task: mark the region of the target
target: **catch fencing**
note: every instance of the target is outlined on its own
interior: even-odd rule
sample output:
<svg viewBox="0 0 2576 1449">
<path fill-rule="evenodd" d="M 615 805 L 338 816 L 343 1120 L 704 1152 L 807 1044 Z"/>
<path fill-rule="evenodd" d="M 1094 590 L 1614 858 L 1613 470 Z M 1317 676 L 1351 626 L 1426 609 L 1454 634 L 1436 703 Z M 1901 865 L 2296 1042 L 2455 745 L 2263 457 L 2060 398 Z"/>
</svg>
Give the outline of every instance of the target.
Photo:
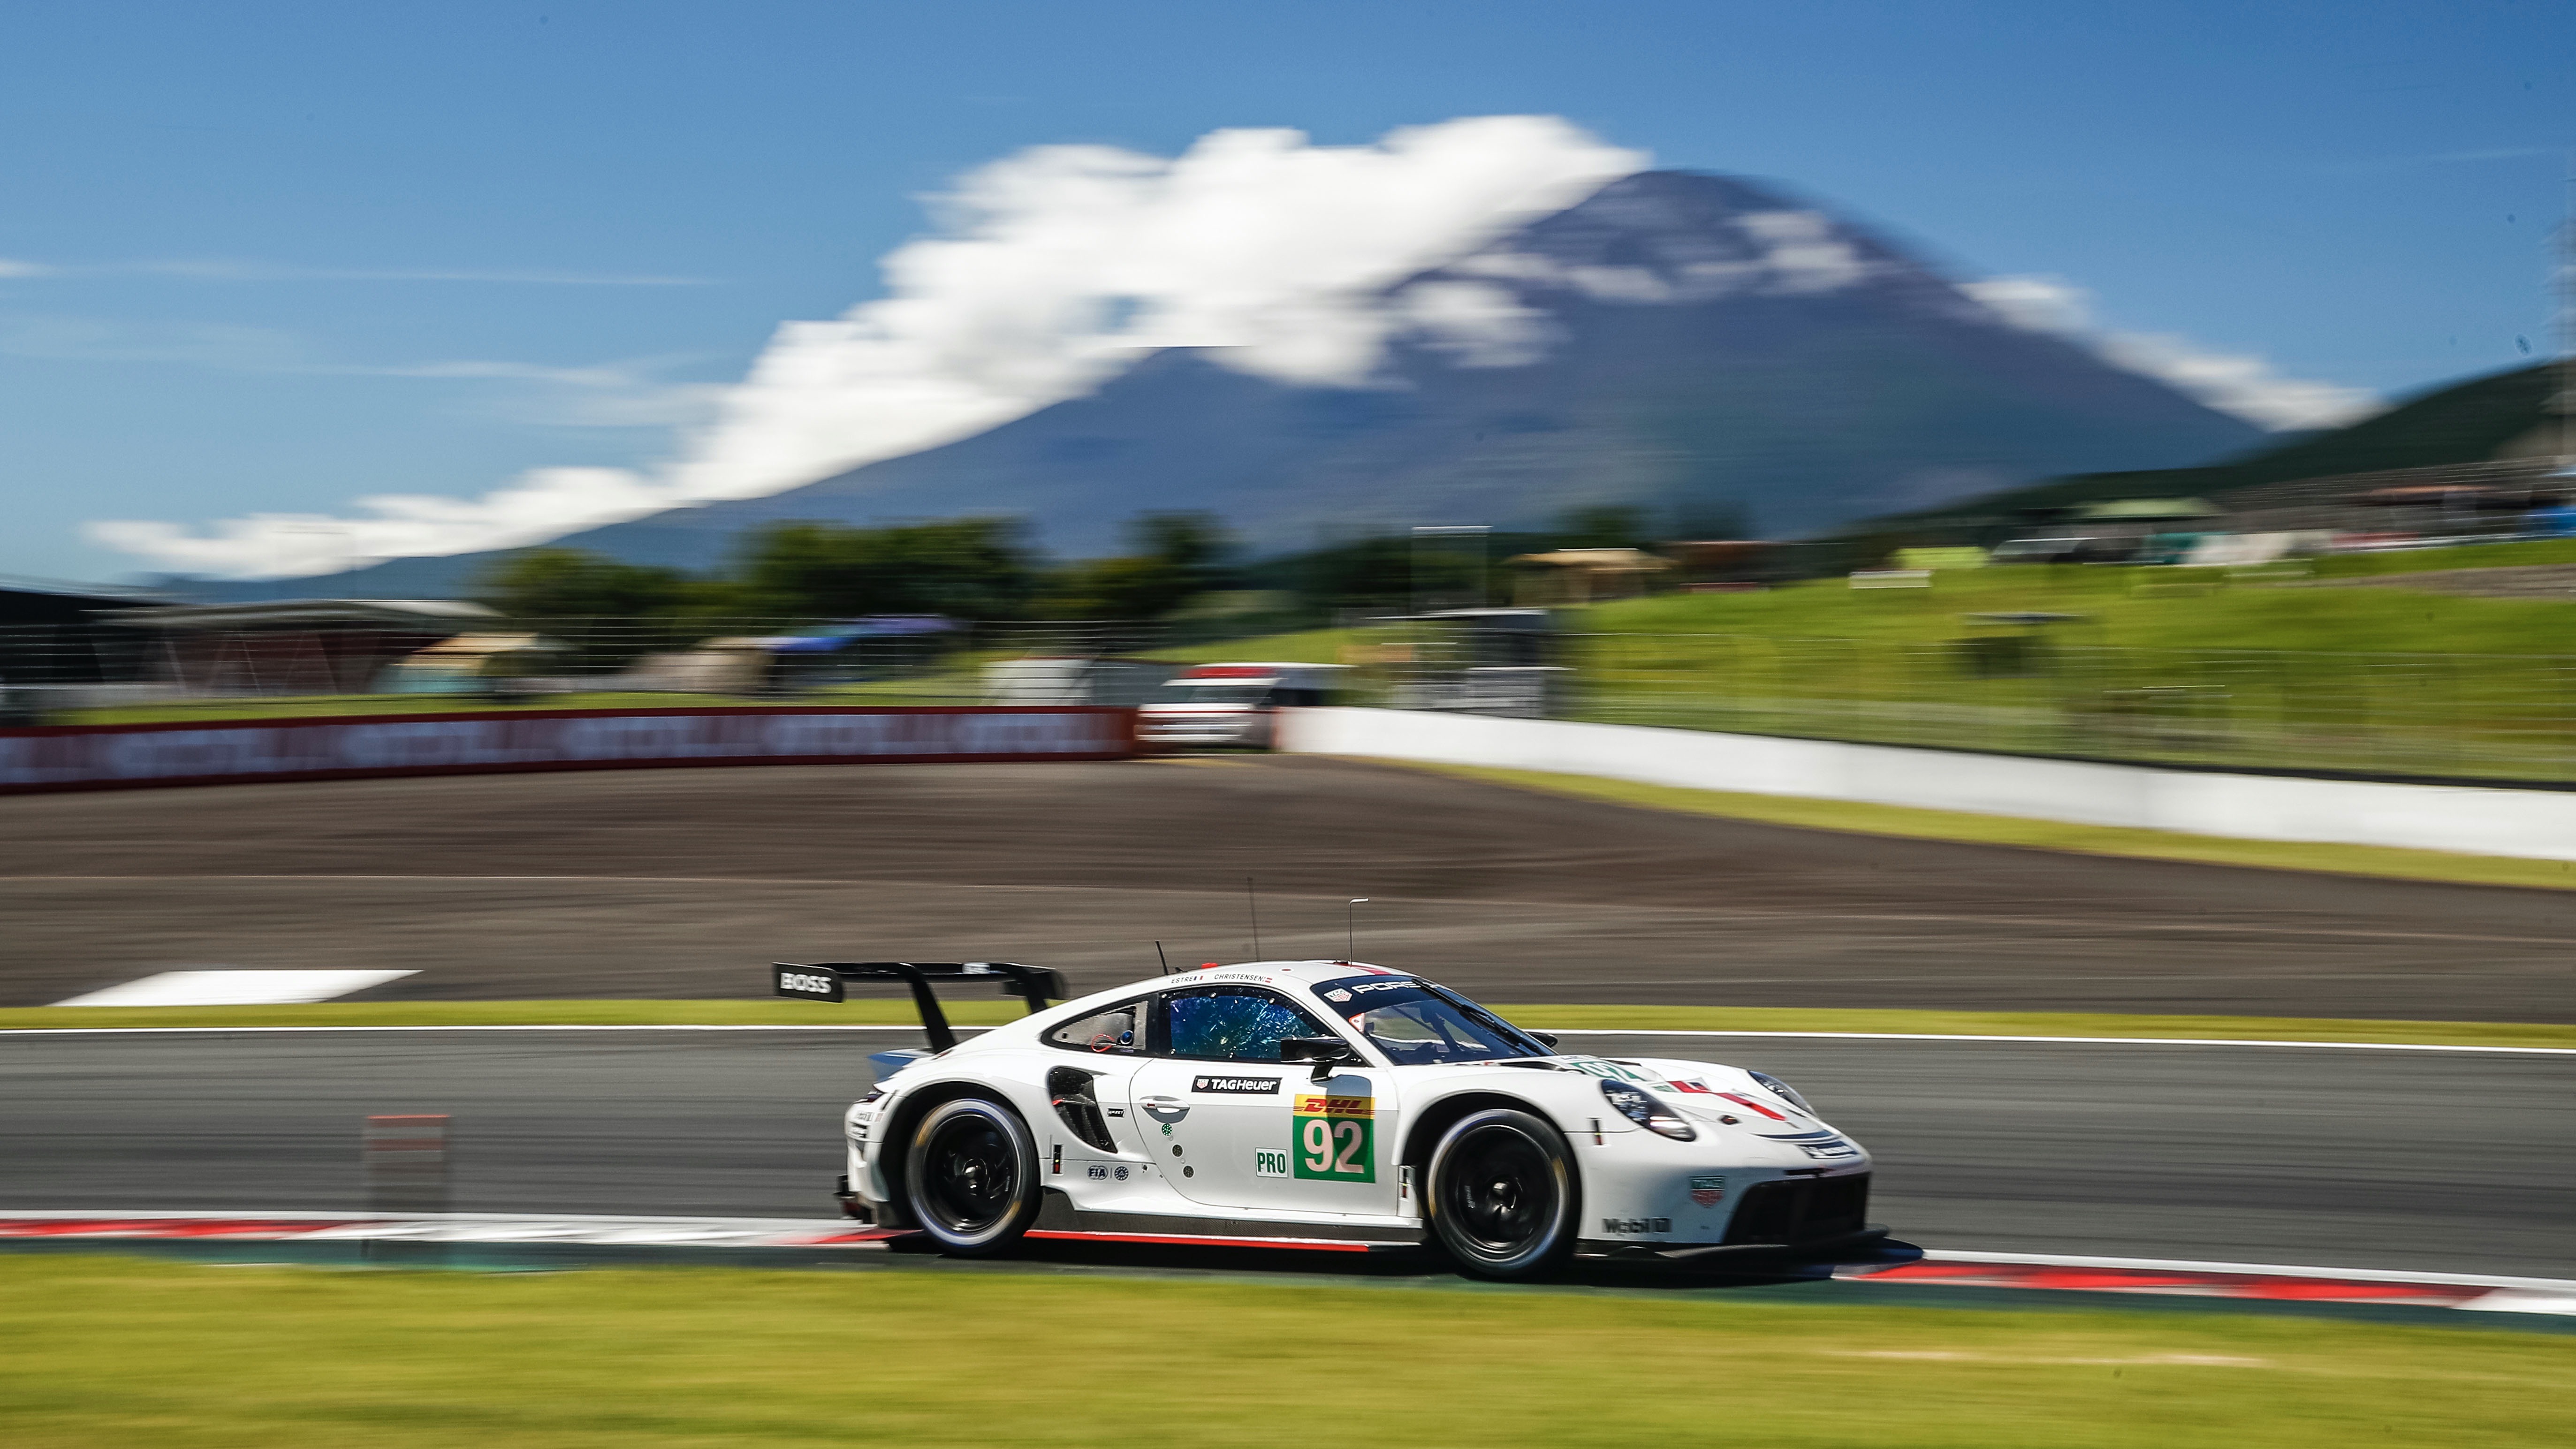
<svg viewBox="0 0 2576 1449">
<path fill-rule="evenodd" d="M 1097 658 L 1131 652 L 1157 639 L 1150 627 L 1100 621 L 985 623 L 922 620 L 914 631 L 810 618 L 709 616 L 494 619 L 429 628 L 276 626 L 175 629 L 140 628 L 103 610 L 97 622 L 0 628 L 0 725 L 125 723 L 234 715 L 349 714 L 504 705 L 568 707 L 825 703 L 865 706 L 961 707 L 992 703 L 985 667 L 997 659 L 1039 657 Z"/>
<path fill-rule="evenodd" d="M 2552 784 L 2576 782 L 2576 656 L 2119 647 L 2004 633 L 1942 642 L 1733 634 L 1553 634 L 1542 666 L 1479 665 L 1473 643 L 1430 637 L 1375 651 L 1354 702 L 1711 731 L 2203 767 Z"/>
</svg>

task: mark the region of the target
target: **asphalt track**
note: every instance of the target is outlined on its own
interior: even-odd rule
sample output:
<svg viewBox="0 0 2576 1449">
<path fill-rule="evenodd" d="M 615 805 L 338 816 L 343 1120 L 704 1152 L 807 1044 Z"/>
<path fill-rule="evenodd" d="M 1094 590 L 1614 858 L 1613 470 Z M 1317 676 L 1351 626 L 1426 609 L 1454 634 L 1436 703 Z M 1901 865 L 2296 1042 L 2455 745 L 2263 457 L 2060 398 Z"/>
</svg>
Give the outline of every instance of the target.
<svg viewBox="0 0 2576 1449">
<path fill-rule="evenodd" d="M 1874 1217 L 1930 1247 L 2576 1278 L 2567 1206 L 2576 1196 L 2576 1056 L 2235 1047 L 1585 1035 L 1569 1042 L 1602 1053 L 1716 1058 L 1773 1071 L 1796 1084 L 1879 1157 Z M 358 1120 L 367 1113 L 446 1112 L 455 1120 L 458 1210 L 814 1217 L 837 1170 L 837 1112 L 866 1079 L 864 1052 L 903 1038 L 898 1033 L 543 1031 L 0 1035 L 0 1209 L 351 1210 L 360 1207 Z"/>
<path fill-rule="evenodd" d="M 2162 1012 L 2576 1022 L 2576 894 L 2235 869 L 1833 833 L 1632 809 L 1386 767 L 1308 758 L 1225 758 L 1209 761 L 623 771 L 166 789 L 0 798 L 0 1005 L 40 1004 L 151 972 L 187 966 L 399 968 L 420 972 L 373 997 L 738 996 L 760 993 L 769 958 L 1023 959 L 1064 968 L 1081 990 L 1150 973 L 1157 939 L 1177 962 L 1343 953 L 1345 899 L 1359 895 L 1358 953 L 1430 974 L 1489 1000 Z M 1258 877 L 1261 949 L 1254 951 L 1244 877 Z"/>
</svg>

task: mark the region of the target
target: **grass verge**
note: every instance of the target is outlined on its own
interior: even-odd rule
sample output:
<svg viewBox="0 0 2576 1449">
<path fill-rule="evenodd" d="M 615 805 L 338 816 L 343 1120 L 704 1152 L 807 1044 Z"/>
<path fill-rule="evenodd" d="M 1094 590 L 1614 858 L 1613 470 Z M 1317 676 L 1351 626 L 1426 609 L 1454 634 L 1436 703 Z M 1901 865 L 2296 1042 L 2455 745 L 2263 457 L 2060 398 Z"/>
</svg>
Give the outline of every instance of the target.
<svg viewBox="0 0 2576 1449">
<path fill-rule="evenodd" d="M 2384 1042 L 2441 1045 L 2576 1048 L 2576 1025 L 2208 1016 L 1669 1006 L 1610 1004 L 1499 1004 L 1494 1008 L 1514 1020 L 1538 1028 L 1661 1030 L 1886 1032 L 1932 1034 Z M 0 1008 L 0 1030 L 163 1027 L 595 1025 L 914 1025 L 918 1019 L 908 1000 L 856 1000 L 839 1005 L 756 999 L 748 1000 L 607 1000 L 325 1003 L 308 1005 L 169 1008 Z M 962 1025 L 996 1025 L 1025 1014 L 1016 1002 L 943 1002 L 950 1020 Z"/>
<path fill-rule="evenodd" d="M 2125 827 L 2094 826 L 1961 812 L 1646 784 L 1584 775 L 1382 759 L 1372 761 L 1537 791 L 1670 811 L 1836 831 L 2186 862 L 2485 885 L 2576 890 L 2576 862 L 2469 855 L 2427 850 L 2323 843 L 2262 841 Z"/>
<path fill-rule="evenodd" d="M 1319 1285 L 682 1269 L 498 1275 L 197 1266 L 112 1257 L 0 1257 L 0 1388 L 14 1449 L 148 1442 L 173 1449 L 284 1445 L 485 1446 L 791 1444 L 1344 1445 L 1692 1443 L 1723 1423 L 1729 1438 L 1780 1446 L 2253 1446 L 2440 1445 L 2455 1449 L 2557 1442 L 2576 1412 L 2576 1339 L 2514 1332 L 2231 1317 L 1790 1305 Z"/>
</svg>

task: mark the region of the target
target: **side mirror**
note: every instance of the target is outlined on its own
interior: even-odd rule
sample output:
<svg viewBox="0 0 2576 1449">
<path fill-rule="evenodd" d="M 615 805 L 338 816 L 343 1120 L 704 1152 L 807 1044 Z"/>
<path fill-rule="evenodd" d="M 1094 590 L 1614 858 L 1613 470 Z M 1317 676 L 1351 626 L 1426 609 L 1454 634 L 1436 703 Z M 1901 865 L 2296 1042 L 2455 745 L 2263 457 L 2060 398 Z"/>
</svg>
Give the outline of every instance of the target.
<svg viewBox="0 0 2576 1449">
<path fill-rule="evenodd" d="M 1280 1043 L 1280 1059 L 1284 1062 L 1310 1062 L 1314 1064 L 1313 1081 L 1328 1080 L 1334 1065 L 1362 1060 L 1348 1043 L 1336 1036 L 1283 1038 Z"/>
<path fill-rule="evenodd" d="M 1543 1031 L 1527 1031 L 1526 1034 L 1552 1049 L 1558 1045 L 1559 1039 L 1556 1034 Z"/>
</svg>

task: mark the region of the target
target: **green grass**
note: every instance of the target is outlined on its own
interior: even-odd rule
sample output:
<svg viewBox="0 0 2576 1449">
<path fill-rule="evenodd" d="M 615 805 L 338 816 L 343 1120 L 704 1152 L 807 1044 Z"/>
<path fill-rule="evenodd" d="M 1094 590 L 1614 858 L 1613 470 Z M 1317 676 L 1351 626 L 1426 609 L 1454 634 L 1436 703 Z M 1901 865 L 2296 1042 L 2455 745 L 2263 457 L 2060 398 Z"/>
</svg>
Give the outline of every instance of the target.
<svg viewBox="0 0 2576 1449">
<path fill-rule="evenodd" d="M 1842 579 L 1819 580 L 1754 594 L 1672 594 L 1594 606 L 1570 621 L 1585 632 L 1705 633 L 1927 642 L 1947 641 L 1966 631 L 1965 613 L 2048 612 L 2082 614 L 2082 621 L 2051 627 L 2067 643 L 2141 649 L 2253 649 L 2420 652 L 2471 656 L 2568 653 L 2576 640 L 2576 603 L 2464 598 L 2418 591 L 2287 586 L 2296 580 L 2237 576 L 2220 569 L 2024 565 L 1937 573 L 1928 589 L 1854 590 Z M 2315 561 L 2313 577 L 2358 577 L 2435 569 L 2576 561 L 2576 542 L 2551 541 L 2435 550 L 2399 555 L 2346 555 Z"/>
<path fill-rule="evenodd" d="M 1018 1445 L 1352 1446 L 1753 1444 L 1924 1449 L 2431 1446 L 2460 1449 L 2561 1442 L 2576 1413 L 2576 1340 L 2540 1334 L 2231 1316 L 1837 1306 L 1359 1286 L 926 1273 L 841 1274 L 692 1269 L 497 1275 L 208 1266 L 85 1256 L 0 1258 L 0 1407 L 12 1449 L 152 1443 L 165 1449 L 409 1446 Z"/>
<path fill-rule="evenodd" d="M 2576 1048 L 2576 1025 L 2248 1017 L 1580 1004 L 1495 1004 L 1509 1018 L 1535 1028 L 1886 1032 L 1985 1035 L 2098 1036 L 2388 1042 Z M 43 1030 L 114 1027 L 618 1025 L 913 1025 L 919 1021 L 909 1000 L 864 1000 L 840 1004 L 754 1000 L 612 1000 L 324 1003 L 307 1005 L 170 1008 L 0 1008 L 0 1030 Z M 998 1025 L 1025 1013 L 1016 1001 L 944 1001 L 950 1020 L 962 1025 Z"/>
<path fill-rule="evenodd" d="M 2576 862 L 2473 855 L 2391 847 L 2257 840 L 1809 798 L 1665 786 L 1570 774 L 1400 760 L 1377 761 L 1515 787 L 1649 808 L 1818 829 L 2139 858 L 2510 887 L 2576 890 Z"/>
</svg>

